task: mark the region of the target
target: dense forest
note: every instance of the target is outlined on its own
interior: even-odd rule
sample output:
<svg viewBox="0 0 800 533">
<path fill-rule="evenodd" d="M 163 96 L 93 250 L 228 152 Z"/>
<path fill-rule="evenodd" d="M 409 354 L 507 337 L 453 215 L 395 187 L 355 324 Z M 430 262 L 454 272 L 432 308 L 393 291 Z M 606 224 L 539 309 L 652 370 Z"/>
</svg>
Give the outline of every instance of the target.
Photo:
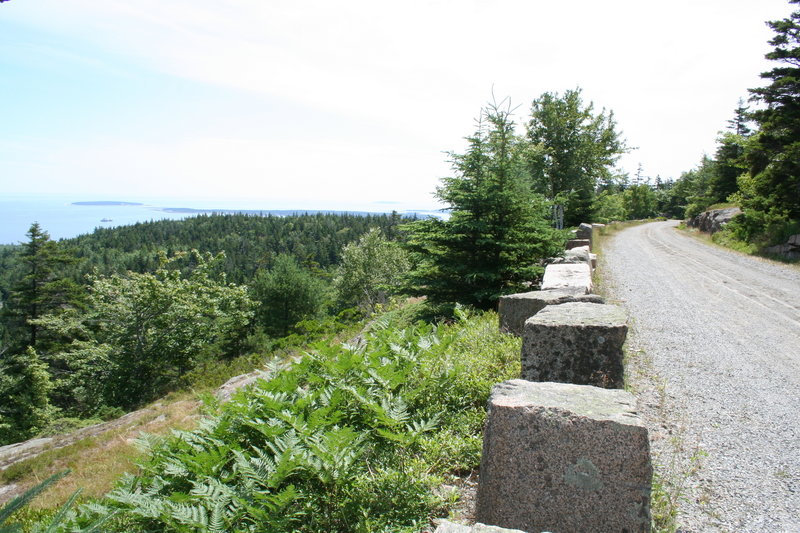
<svg viewBox="0 0 800 533">
<path fill-rule="evenodd" d="M 410 220 L 394 215 L 315 214 L 294 216 L 204 215 L 180 221 L 163 220 L 110 229 L 98 229 L 94 233 L 56 242 L 50 239 L 46 230 L 34 222 L 23 245 L 3 247 L 0 251 L 0 393 L 0 445 L 30 437 L 67 418 L 107 417 L 134 408 L 174 388 L 185 374 L 201 363 L 268 349 L 272 341 L 295 332 L 298 322 L 322 319 L 353 307 L 373 308 L 386 300 L 385 286 L 391 284 L 404 263 L 392 243 L 400 237 L 399 225 Z M 359 276 L 358 252 L 390 254 L 394 271 L 380 270 L 381 279 L 364 284 Z"/>
</svg>

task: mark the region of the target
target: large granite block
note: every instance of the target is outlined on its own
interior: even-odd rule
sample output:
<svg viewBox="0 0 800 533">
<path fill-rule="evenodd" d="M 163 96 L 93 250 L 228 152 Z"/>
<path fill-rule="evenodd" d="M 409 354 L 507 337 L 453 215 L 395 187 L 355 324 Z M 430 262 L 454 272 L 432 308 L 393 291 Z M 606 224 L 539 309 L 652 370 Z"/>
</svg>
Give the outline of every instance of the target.
<svg viewBox="0 0 800 533">
<path fill-rule="evenodd" d="M 587 246 L 591 247 L 591 239 L 571 239 L 566 242 L 565 249 L 571 249 L 576 247 Z"/>
<path fill-rule="evenodd" d="M 607 388 L 623 388 L 623 346 L 627 333 L 627 318 L 623 309 L 618 306 L 577 302 L 547 306 L 525 322 L 523 329 L 523 342 L 521 358 L 522 368 L 522 378 L 532 381 L 549 381 L 600 386 Z"/>
<path fill-rule="evenodd" d="M 592 292 L 592 287 L 591 268 L 588 262 L 582 263 L 575 264 L 551 264 L 546 266 L 541 286 L 541 290 L 564 289 L 579 293 L 586 294 Z"/>
<path fill-rule="evenodd" d="M 498 305 L 499 323 L 501 331 L 506 331 L 518 336 L 522 335 L 524 322 L 549 305 L 558 305 L 571 302 L 578 302 L 605 303 L 600 295 L 586 294 L 580 294 L 566 290 L 546 290 L 544 291 L 533 291 L 509 295 L 500 297 Z"/>
<path fill-rule="evenodd" d="M 495 386 L 491 395 L 484 439 L 477 499 L 477 520 L 484 523 L 531 532 L 645 532 L 650 530 L 650 491 L 652 475 L 647 431 L 635 411 L 635 398 L 626 391 L 557 383 L 534 383 L 522 380 L 512 380 Z"/>
<path fill-rule="evenodd" d="M 593 225 L 586 223 L 581 223 L 577 229 L 575 235 L 575 239 L 586 239 L 591 240 L 593 236 Z"/>
<path fill-rule="evenodd" d="M 582 246 L 574 248 L 565 251 L 563 256 L 552 260 L 552 264 L 566 264 L 591 263 L 591 254 L 588 246 Z"/>
</svg>

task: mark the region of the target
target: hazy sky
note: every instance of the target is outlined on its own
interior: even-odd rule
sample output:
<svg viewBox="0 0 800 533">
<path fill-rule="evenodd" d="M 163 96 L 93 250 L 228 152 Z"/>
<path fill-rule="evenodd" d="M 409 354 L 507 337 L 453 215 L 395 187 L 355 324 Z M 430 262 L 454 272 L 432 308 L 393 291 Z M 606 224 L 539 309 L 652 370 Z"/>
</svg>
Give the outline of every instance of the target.
<svg viewBox="0 0 800 533">
<path fill-rule="evenodd" d="M 31 192 L 76 193 L 91 199 L 124 199 L 131 195 L 264 199 L 277 206 L 330 208 L 358 203 L 385 202 L 433 206 L 432 193 L 440 178 L 451 173 L 444 151 L 462 149 L 480 109 L 494 94 L 518 104 L 517 123 L 525 123 L 532 100 L 543 93 L 581 87 L 586 101 L 613 111 L 629 145 L 637 147 L 620 165 L 632 175 L 640 162 L 646 175 L 676 178 L 714 150 L 716 137 L 749 87 L 763 85 L 759 73 L 772 67 L 764 58 L 772 33 L 764 22 L 786 17 L 792 9 L 786 0 L 549 0 L 453 1 L 103 0 L 11 0 L 0 5 L 0 195 Z"/>
</svg>

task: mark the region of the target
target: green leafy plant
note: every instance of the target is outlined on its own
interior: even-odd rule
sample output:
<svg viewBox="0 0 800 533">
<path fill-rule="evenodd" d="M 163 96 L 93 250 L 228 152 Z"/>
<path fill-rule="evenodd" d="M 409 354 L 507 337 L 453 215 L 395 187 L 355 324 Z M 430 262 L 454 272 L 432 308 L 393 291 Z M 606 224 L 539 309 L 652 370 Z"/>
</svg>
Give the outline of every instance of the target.
<svg viewBox="0 0 800 533">
<path fill-rule="evenodd" d="M 151 452 L 137 474 L 126 476 L 107 498 L 84 507 L 72 521 L 79 525 L 118 512 L 106 525 L 108 530 L 211 531 L 340 531 L 344 532 L 418 531 L 453 502 L 435 490 L 448 474 L 477 469 L 480 453 L 480 434 L 491 384 L 518 373 L 519 339 L 498 333 L 495 313 L 473 315 L 459 310 L 455 323 L 395 328 L 388 318 L 374 321 L 368 332 L 352 345 L 320 343 L 294 363 L 274 363 L 270 379 L 236 395 L 229 404 L 208 407 L 212 414 L 194 431 L 176 431 L 167 439 L 147 438 L 142 443 Z"/>
</svg>

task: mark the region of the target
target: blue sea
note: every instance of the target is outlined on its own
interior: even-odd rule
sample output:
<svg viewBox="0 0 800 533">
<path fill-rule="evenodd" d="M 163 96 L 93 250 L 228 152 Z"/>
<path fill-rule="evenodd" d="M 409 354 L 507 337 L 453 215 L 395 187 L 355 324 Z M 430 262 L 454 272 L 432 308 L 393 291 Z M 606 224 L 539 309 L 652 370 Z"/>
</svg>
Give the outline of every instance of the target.
<svg viewBox="0 0 800 533">
<path fill-rule="evenodd" d="M 182 219 L 203 213 L 220 212 L 243 212 L 285 215 L 300 212 L 326 211 L 358 213 L 388 213 L 396 211 L 402 214 L 417 214 L 423 216 L 443 216 L 441 211 L 429 208 L 418 208 L 412 205 L 393 202 L 378 202 L 344 205 L 310 206 L 282 205 L 266 200 L 240 199 L 192 199 L 127 197 L 99 198 L 81 196 L 16 194 L 0 196 L 0 244 L 18 244 L 27 240 L 26 234 L 32 223 L 36 222 L 56 240 L 93 232 L 97 227 L 114 227 L 161 219 Z"/>
</svg>

